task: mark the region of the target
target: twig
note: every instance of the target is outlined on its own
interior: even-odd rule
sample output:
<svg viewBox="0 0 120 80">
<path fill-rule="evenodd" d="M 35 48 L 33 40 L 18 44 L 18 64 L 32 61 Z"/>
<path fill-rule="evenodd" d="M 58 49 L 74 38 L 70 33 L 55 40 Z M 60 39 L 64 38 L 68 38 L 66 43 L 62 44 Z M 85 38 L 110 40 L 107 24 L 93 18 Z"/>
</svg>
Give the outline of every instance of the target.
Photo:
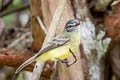
<svg viewBox="0 0 120 80">
<path fill-rule="evenodd" d="M 46 34 L 47 34 L 47 30 L 40 18 L 39 16 L 36 16 L 37 19 L 39 24 L 40 24 L 40 26 L 45 33 Z"/>
<path fill-rule="evenodd" d="M 0 11 L 1 12 L 5 10 L 6 8 L 7 10 L 7 8 L 13 1 L 14 0 L 9 0 L 8 2 L 4 4 L 4 1 L 6 0 L 2 0 Z"/>
<path fill-rule="evenodd" d="M 4 23 L 3 19 L 0 19 L 0 36 L 1 36 L 4 30 L 5 26 L 5 21 Z"/>
<path fill-rule="evenodd" d="M 31 32 L 28 32 L 24 34 L 19 38 L 14 41 L 9 45 L 8 44 L 8 48 L 13 48 L 14 47 L 19 43 L 25 39 L 26 37 L 31 35 Z"/>
<path fill-rule="evenodd" d="M 70 0 L 72 9 L 73 10 L 73 14 L 76 19 L 76 9 L 74 4 L 75 0 Z"/>
<path fill-rule="evenodd" d="M 62 15 L 66 4 L 67 2 L 67 0 L 60 0 L 60 1 L 57 8 L 53 17 L 53 19 L 50 25 L 50 27 L 44 42 L 42 47 L 41 50 L 36 54 L 41 53 L 39 52 L 43 49 L 47 42 L 49 42 L 54 36 L 56 32 L 56 30 Z M 33 79 L 31 80 L 39 80 L 42 70 L 43 70 L 44 62 L 40 63 L 42 62 L 38 61 L 35 66 L 34 70 L 33 71 Z"/>
<path fill-rule="evenodd" d="M 1 0 L 1 5 L 0 9 L 2 9 L 4 1 L 5 0 Z"/>
<path fill-rule="evenodd" d="M 27 8 L 29 8 L 29 4 L 26 4 L 17 8 L 12 8 L 14 9 L 7 10 L 1 13 L 0 12 L 0 17 L 2 17 L 9 14 L 16 12 L 21 11 Z"/>
</svg>

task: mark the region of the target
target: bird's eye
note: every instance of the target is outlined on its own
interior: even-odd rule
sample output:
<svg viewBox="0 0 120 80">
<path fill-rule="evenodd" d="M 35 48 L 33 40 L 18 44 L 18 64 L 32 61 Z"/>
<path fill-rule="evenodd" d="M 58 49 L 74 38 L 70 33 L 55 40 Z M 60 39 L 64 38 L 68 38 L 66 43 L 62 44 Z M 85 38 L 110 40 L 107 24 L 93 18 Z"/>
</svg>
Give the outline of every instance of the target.
<svg viewBox="0 0 120 80">
<path fill-rule="evenodd" d="M 70 25 L 67 27 L 71 28 L 74 27 Z"/>
</svg>

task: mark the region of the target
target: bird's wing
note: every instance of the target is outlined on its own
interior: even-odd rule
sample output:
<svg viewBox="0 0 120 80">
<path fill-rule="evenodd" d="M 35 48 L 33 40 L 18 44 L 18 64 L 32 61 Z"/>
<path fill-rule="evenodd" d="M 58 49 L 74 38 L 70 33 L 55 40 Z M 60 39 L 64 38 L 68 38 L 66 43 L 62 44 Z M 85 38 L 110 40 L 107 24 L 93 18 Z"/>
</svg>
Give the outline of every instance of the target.
<svg viewBox="0 0 120 80">
<path fill-rule="evenodd" d="M 58 36 L 54 38 L 49 42 L 47 44 L 44 49 L 42 49 L 38 55 L 36 57 L 40 56 L 41 54 L 48 51 L 61 46 L 69 42 L 70 41 L 70 37 L 68 36 L 60 36 L 62 35 Z"/>
</svg>

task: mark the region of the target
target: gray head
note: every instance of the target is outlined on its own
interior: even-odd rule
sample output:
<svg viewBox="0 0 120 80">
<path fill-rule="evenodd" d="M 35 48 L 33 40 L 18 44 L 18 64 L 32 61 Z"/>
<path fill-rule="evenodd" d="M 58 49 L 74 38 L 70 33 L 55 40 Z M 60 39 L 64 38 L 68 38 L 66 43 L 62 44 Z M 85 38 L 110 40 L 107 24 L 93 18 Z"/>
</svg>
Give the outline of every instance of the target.
<svg viewBox="0 0 120 80">
<path fill-rule="evenodd" d="M 78 27 L 80 24 L 79 20 L 75 19 L 71 19 L 73 20 L 70 20 L 66 23 L 64 31 L 69 32 L 75 31 Z"/>
</svg>

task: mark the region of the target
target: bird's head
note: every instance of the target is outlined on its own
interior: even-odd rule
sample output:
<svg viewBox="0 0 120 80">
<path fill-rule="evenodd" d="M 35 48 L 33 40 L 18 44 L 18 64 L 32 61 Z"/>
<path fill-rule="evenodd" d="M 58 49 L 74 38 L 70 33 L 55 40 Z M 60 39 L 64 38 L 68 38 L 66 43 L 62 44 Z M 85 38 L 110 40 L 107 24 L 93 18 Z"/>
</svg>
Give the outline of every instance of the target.
<svg viewBox="0 0 120 80">
<path fill-rule="evenodd" d="M 73 20 L 70 20 L 66 23 L 64 31 L 67 32 L 74 32 L 78 30 L 80 24 L 79 20 L 75 19 L 71 19 Z"/>
</svg>

